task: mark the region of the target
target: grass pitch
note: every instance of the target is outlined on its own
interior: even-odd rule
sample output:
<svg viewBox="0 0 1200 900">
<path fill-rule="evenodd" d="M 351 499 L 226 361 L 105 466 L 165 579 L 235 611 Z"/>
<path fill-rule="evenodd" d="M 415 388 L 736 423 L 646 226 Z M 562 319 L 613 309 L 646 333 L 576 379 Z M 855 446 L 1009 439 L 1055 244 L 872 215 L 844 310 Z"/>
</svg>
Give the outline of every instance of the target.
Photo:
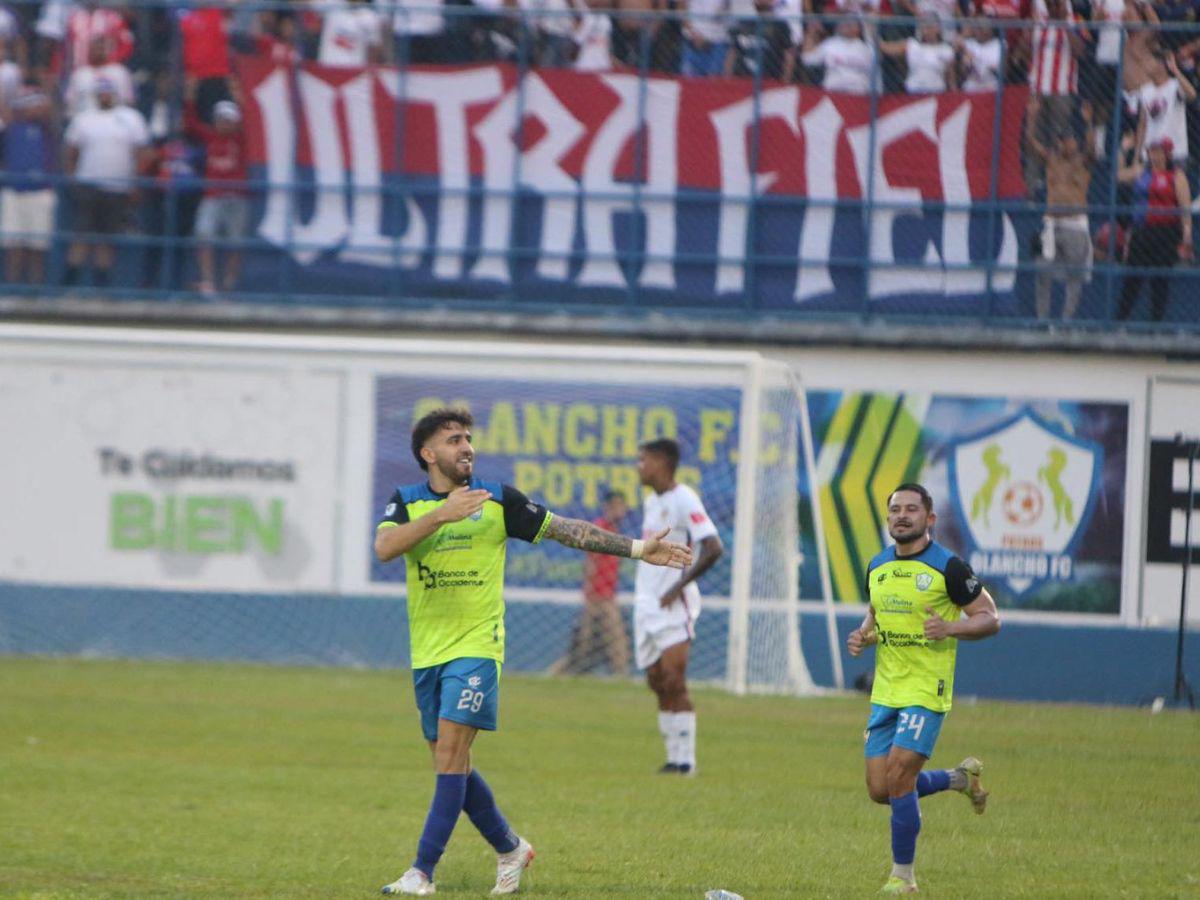
<svg viewBox="0 0 1200 900">
<path fill-rule="evenodd" d="M 369 897 L 408 867 L 433 786 L 406 673 L 164 663 L 0 659 L 0 895 L 23 897 Z M 500 734 L 480 736 L 474 757 L 514 826 L 533 841 L 539 853 L 524 893 L 535 898 L 701 898 L 707 888 L 726 887 L 748 898 L 868 897 L 883 884 L 890 862 L 888 812 L 868 802 L 862 783 L 861 745 L 866 699 L 735 698 L 713 691 L 697 690 L 701 775 L 694 780 L 654 775 L 662 754 L 650 695 L 638 685 L 585 680 L 551 680 L 504 676 Z M 993 801 L 981 818 L 955 793 L 926 798 L 916 867 L 923 894 L 932 897 L 1200 897 L 1200 716 L 1124 709 L 960 703 L 945 723 L 934 765 L 951 766 L 970 752 L 983 758 Z M 437 874 L 438 895 L 484 897 L 492 884 L 495 856 L 463 817 Z"/>
</svg>

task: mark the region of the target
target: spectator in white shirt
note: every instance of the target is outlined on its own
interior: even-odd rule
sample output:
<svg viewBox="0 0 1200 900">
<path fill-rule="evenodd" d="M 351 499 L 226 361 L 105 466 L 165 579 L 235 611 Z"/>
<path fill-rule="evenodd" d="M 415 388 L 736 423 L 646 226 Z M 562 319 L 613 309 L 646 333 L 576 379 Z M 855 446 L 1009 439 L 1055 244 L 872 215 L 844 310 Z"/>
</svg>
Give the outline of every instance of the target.
<svg viewBox="0 0 1200 900">
<path fill-rule="evenodd" d="M 955 87 L 955 77 L 954 64 L 956 56 L 953 46 L 943 40 L 940 22 L 935 16 L 925 15 L 919 20 L 916 36 L 901 40 L 880 42 L 880 49 L 885 55 L 905 59 L 907 68 L 905 90 L 911 94 L 941 93 Z"/>
<path fill-rule="evenodd" d="M 681 74 L 690 77 L 709 77 L 723 74 L 729 45 L 728 26 L 729 0 L 686 0 L 687 15 L 682 24 L 683 40 L 681 63 Z"/>
<path fill-rule="evenodd" d="M 66 115 L 70 118 L 85 110 L 97 108 L 96 85 L 103 79 L 116 87 L 119 104 L 128 106 L 134 103 L 133 81 L 128 70 L 122 63 L 111 61 L 110 40 L 107 36 L 94 37 L 89 45 L 88 64 L 74 68 L 63 95 Z"/>
<path fill-rule="evenodd" d="M 334 1 L 321 8 L 323 19 L 317 61 L 323 65 L 333 67 L 360 67 L 379 60 L 382 41 L 380 17 L 367 0 L 351 0 L 347 3 Z"/>
<path fill-rule="evenodd" d="M 1173 54 L 1163 53 L 1153 57 L 1147 72 L 1151 80 L 1138 90 L 1139 111 L 1138 145 L 1144 147 L 1154 146 L 1167 137 L 1172 142 L 1172 161 L 1178 166 L 1185 164 L 1189 156 L 1187 118 L 1187 105 L 1195 101 L 1197 92 L 1188 79 L 1180 74 Z"/>
<path fill-rule="evenodd" d="M 876 67 L 874 50 L 862 39 L 862 23 L 856 19 L 849 18 L 839 21 L 836 34 L 818 43 L 816 29 L 809 29 L 805 37 L 805 47 L 801 58 L 806 66 L 823 68 L 822 88 L 829 91 L 863 95 L 870 93 L 872 77 Z"/>
<path fill-rule="evenodd" d="M 604 0 L 592 0 L 591 4 L 584 0 L 578 0 L 580 15 L 578 23 L 573 34 L 573 38 L 578 47 L 574 66 L 577 71 L 609 71 L 613 66 L 611 50 L 612 20 L 604 6 L 600 5 Z"/>
<path fill-rule="evenodd" d="M 117 85 L 101 77 L 95 87 L 97 107 L 83 111 L 72 120 L 65 133 L 64 171 L 75 178 L 72 193 L 74 241 L 69 246 L 64 284 L 75 284 L 92 250 L 94 284 L 100 287 L 108 287 L 115 253 L 111 236 L 128 230 L 136 194 L 134 179 L 147 152 L 149 135 L 145 119 L 135 109 L 119 104 Z"/>
<path fill-rule="evenodd" d="M 960 73 L 960 86 L 963 91 L 973 93 L 992 93 L 998 89 L 1002 79 L 1003 52 L 1004 46 L 989 21 L 977 21 L 963 28 L 962 35 L 955 40 L 959 51 Z"/>
</svg>

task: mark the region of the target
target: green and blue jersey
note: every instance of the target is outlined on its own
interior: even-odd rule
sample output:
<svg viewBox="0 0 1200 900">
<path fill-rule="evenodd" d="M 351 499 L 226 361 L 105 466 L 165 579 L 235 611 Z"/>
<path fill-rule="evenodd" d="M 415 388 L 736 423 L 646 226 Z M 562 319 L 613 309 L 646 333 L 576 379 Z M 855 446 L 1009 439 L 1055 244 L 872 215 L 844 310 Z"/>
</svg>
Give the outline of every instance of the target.
<svg viewBox="0 0 1200 900">
<path fill-rule="evenodd" d="M 405 554 L 408 614 L 413 669 L 421 669 L 468 656 L 503 661 L 505 632 L 503 590 L 507 539 L 511 537 L 533 543 L 540 542 L 553 514 L 508 485 L 471 478 L 469 489 L 486 489 L 493 495 L 474 516 L 443 525 Z M 387 504 L 379 529 L 399 526 L 428 514 L 445 502 L 449 494 L 434 492 L 427 482 L 398 487 Z"/>
<path fill-rule="evenodd" d="M 934 541 L 919 553 L 906 557 L 897 555 L 894 545 L 874 557 L 868 566 L 866 585 L 876 623 L 876 667 L 871 700 L 873 704 L 895 708 L 918 706 L 945 713 L 951 708 L 957 641 L 953 636 L 932 642 L 923 635 L 927 607 L 949 622 L 961 618 L 961 609 L 980 595 L 982 586 L 966 562 Z"/>
</svg>

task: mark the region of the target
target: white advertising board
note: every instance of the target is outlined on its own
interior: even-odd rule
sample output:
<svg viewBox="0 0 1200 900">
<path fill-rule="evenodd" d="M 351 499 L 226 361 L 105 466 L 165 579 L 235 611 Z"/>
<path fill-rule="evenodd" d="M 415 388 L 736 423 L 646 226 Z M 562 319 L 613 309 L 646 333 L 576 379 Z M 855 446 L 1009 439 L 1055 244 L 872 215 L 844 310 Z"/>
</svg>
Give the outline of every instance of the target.
<svg viewBox="0 0 1200 900">
<path fill-rule="evenodd" d="M 334 586 L 340 378 L 337 374 L 227 365 L 182 355 L 174 362 L 128 356 L 124 362 L 66 357 L 56 359 L 12 358 L 0 361 L 0 420 L 10 425 L 0 443 L 0 492 L 7 508 L 0 520 L 0 578 L 19 581 L 159 588 L 251 591 L 328 590 Z"/>
</svg>

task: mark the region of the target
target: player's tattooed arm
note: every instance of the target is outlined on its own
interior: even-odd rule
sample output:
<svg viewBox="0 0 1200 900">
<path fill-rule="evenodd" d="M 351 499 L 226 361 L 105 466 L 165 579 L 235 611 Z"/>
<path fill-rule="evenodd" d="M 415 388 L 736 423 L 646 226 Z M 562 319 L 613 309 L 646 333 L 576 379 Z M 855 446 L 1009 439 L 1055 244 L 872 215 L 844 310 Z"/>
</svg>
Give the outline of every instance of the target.
<svg viewBox="0 0 1200 900">
<path fill-rule="evenodd" d="M 555 515 L 547 527 L 545 536 L 566 546 L 586 551 L 625 557 L 631 557 L 633 543 L 632 539 L 622 534 L 606 531 L 589 522 Z"/>
<path fill-rule="evenodd" d="M 591 523 L 581 520 L 554 516 L 547 525 L 545 536 L 566 546 L 586 551 L 630 558 L 637 552 L 639 558 L 650 564 L 682 569 L 693 563 L 692 551 L 688 546 L 666 540 L 670 529 L 664 529 L 659 533 L 641 541 L 635 541 L 626 536 L 601 529 Z"/>
</svg>

